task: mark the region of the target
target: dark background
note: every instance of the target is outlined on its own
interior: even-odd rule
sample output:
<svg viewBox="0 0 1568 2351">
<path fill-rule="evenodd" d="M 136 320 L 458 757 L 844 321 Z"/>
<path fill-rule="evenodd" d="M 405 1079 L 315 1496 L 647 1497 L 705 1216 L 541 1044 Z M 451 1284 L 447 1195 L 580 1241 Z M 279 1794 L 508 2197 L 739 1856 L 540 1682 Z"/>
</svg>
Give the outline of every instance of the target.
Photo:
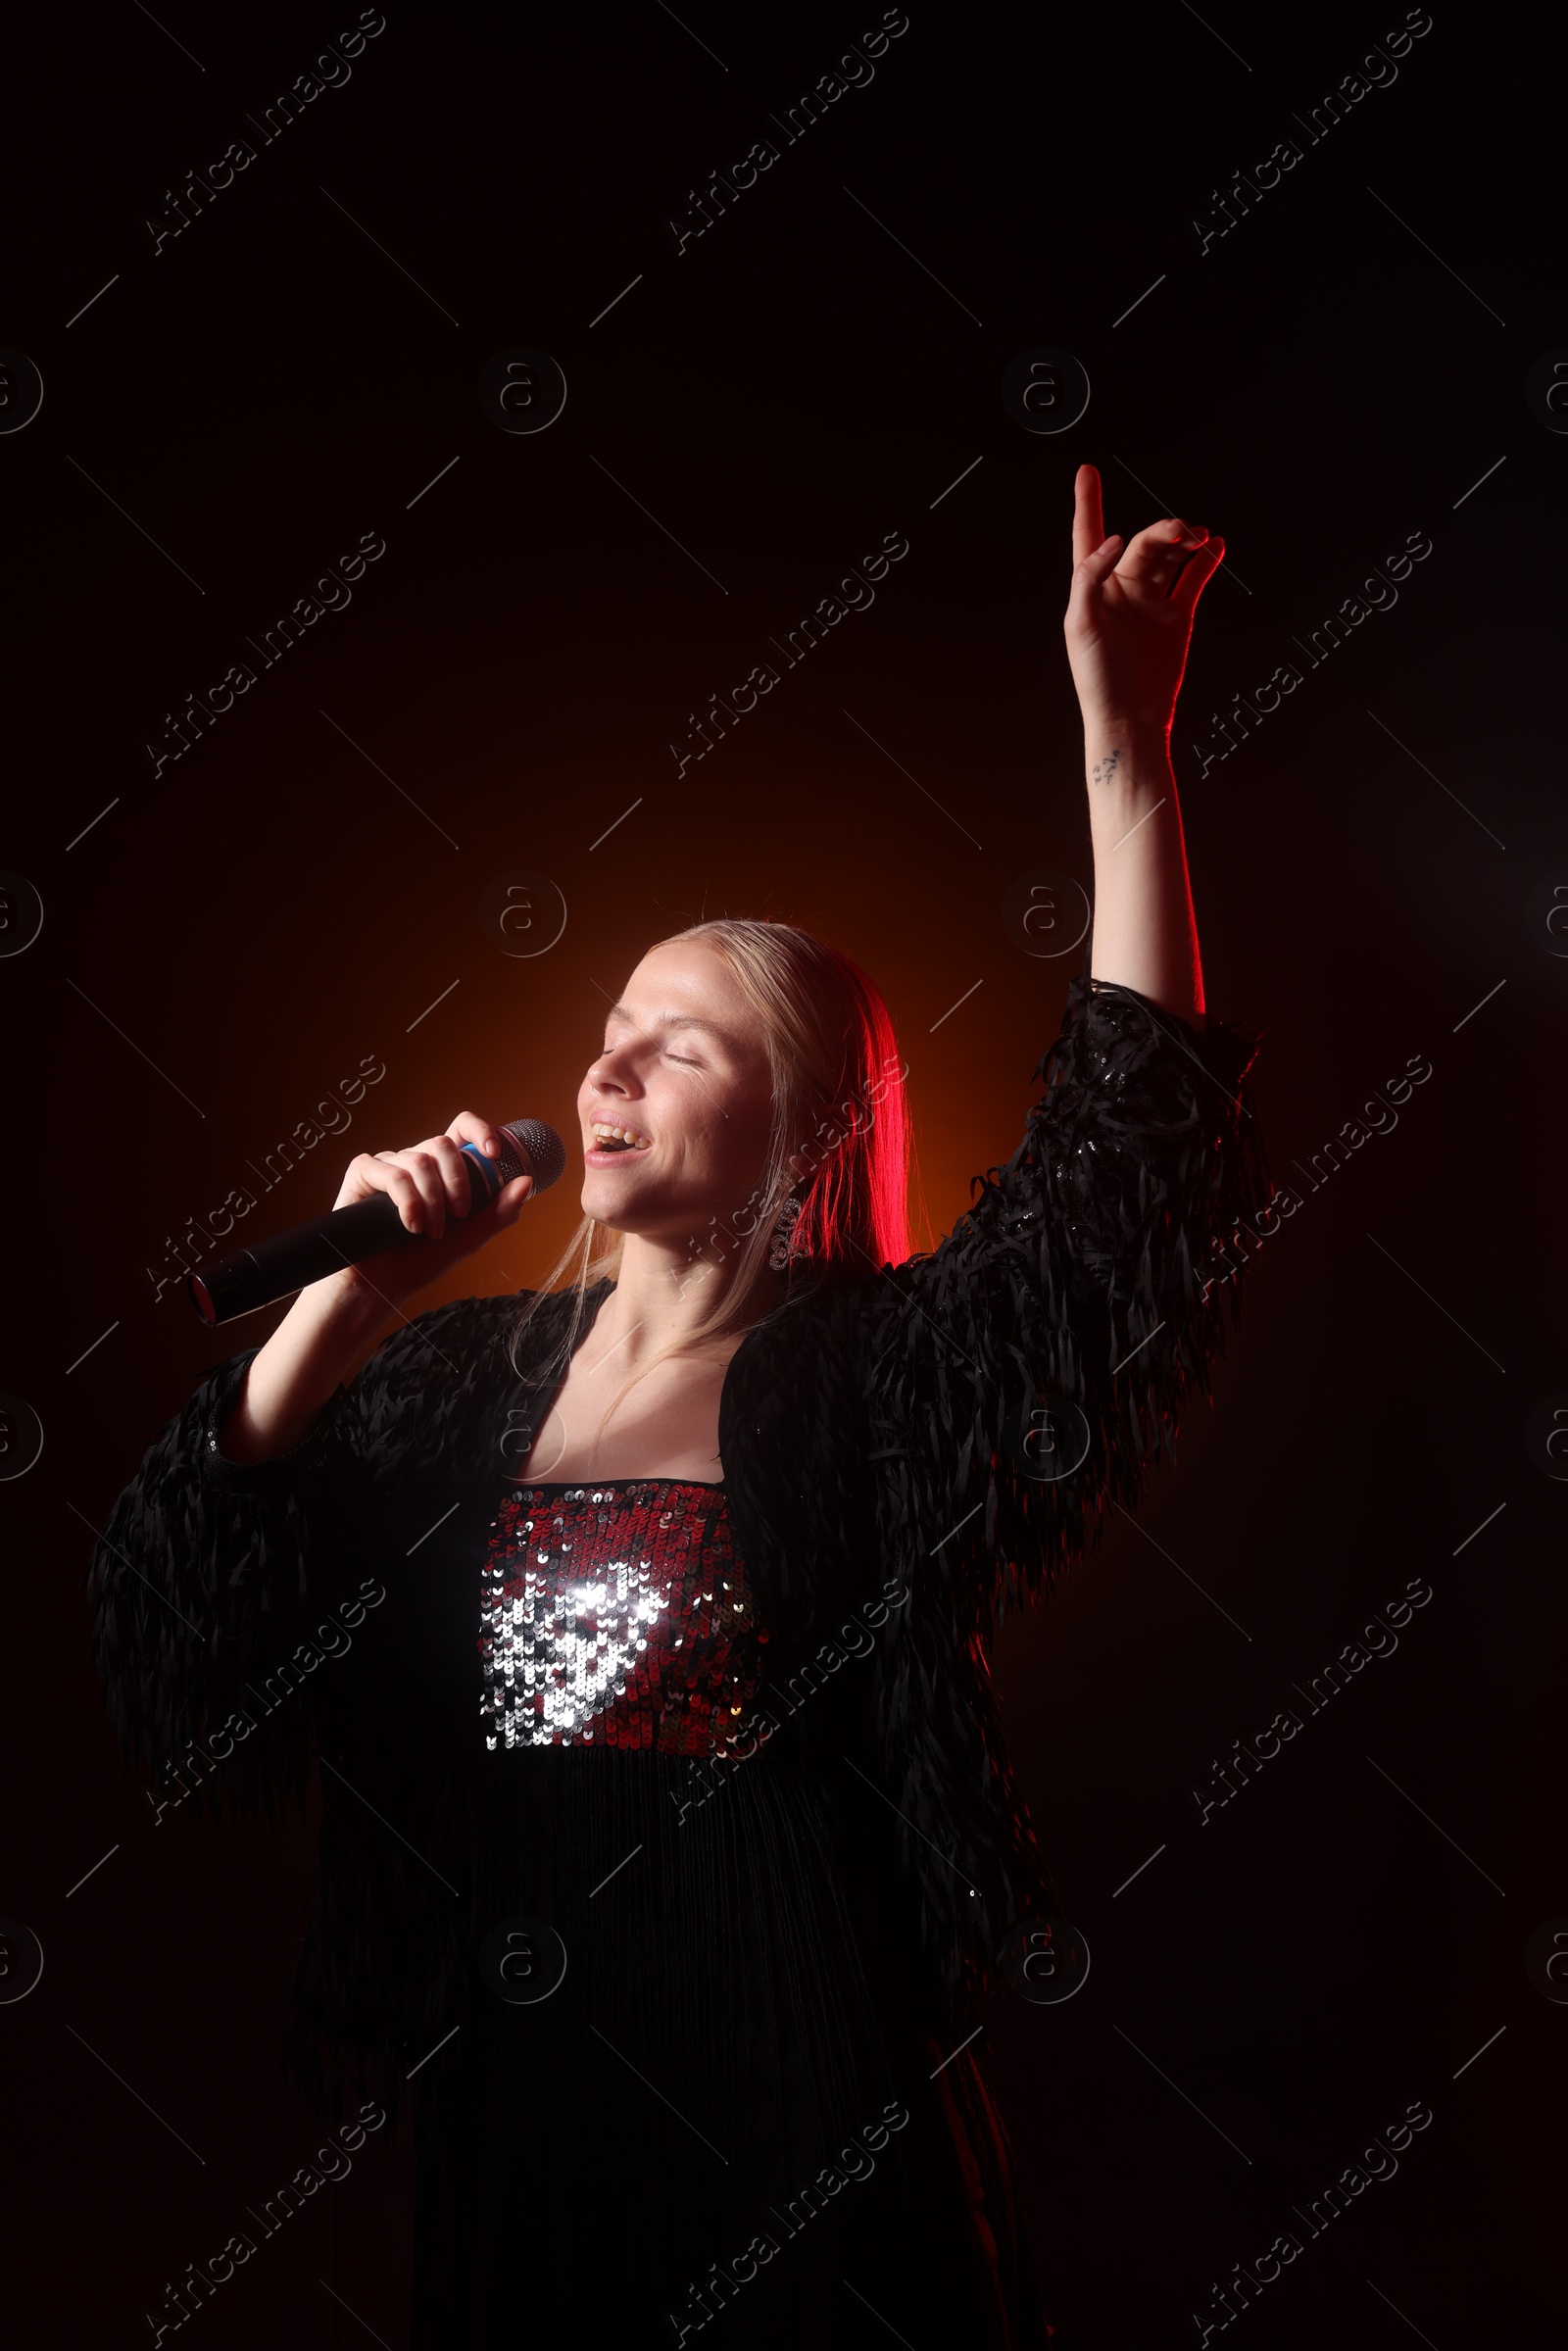
<svg viewBox="0 0 1568 2351">
<path fill-rule="evenodd" d="M 1050 2313 L 1091 2351 L 1193 2342 L 1209 2294 L 1416 2099 L 1433 2124 L 1237 2324 L 1254 2345 L 1515 2342 L 1544 2291 L 1568 2020 L 1526 1973 L 1526 1941 L 1560 1913 L 1563 1491 L 1526 1448 L 1531 1411 L 1568 1387 L 1561 1241 L 1563 961 L 1530 902 L 1567 863 L 1557 663 L 1567 446 L 1526 403 L 1528 368 L 1566 342 L 1552 166 L 1561 64 L 1542 17 L 1445 6 L 1383 87 L 1314 145 L 1297 123 L 1404 11 L 967 10 L 917 0 L 875 70 L 680 256 L 666 222 L 881 14 L 602 7 L 559 18 L 394 6 L 340 86 L 266 146 L 246 125 L 356 11 L 40 11 L 10 35 L 1 340 L 42 370 L 42 412 L 1 446 L 11 666 L 5 867 L 42 894 L 42 933 L 1 966 L 9 1111 L 2 1387 L 42 1418 L 42 1458 L 5 1485 L 5 1913 L 41 1938 L 43 1980 L 1 2015 L 11 2336 L 20 2346 L 145 2341 L 166 2281 L 214 2253 L 322 2135 L 276 2071 L 280 2007 L 299 1938 L 312 1831 L 164 1822 L 118 1767 L 87 1646 L 89 1534 L 208 1363 L 267 1336 L 281 1308 L 209 1336 L 172 1283 L 167 1247 L 370 1054 L 387 1075 L 256 1215 L 267 1231 L 328 1206 L 347 1156 L 437 1131 L 461 1106 L 567 1121 L 605 1003 L 650 942 L 707 910 L 789 915 L 848 948 L 885 986 L 912 1070 L 921 1246 L 955 1220 L 973 1172 L 1012 1150 L 1077 956 L 1031 960 L 1002 926 L 1008 885 L 1041 866 L 1093 880 L 1075 707 L 1061 641 L 1073 466 L 1101 465 L 1110 529 L 1179 512 L 1227 534 L 1229 561 L 1204 597 L 1175 741 L 1210 1009 L 1265 1034 L 1256 1093 L 1276 1174 L 1306 1199 L 1256 1267 L 1244 1330 L 1136 1526 L 1120 1517 L 1048 1611 L 1007 1629 L 997 1657 L 1015 1761 L 1092 1975 L 1065 2006 L 994 2000 L 980 2051 L 1015 2141 Z M 191 2324 L 214 2346 L 406 2340 L 411 2153 L 368 2149 Z M 892 530 L 909 555 L 711 756 L 677 778 L 668 743 Z M 1400 1639 L 1205 1827 L 1192 1792 L 1416 1576 L 1434 1592 Z M 1232 758 L 1202 769 L 1193 741 L 1415 531 L 1433 554 Z M 183 759 L 153 771 L 165 721 L 368 531 L 385 556 Z M 569 394 L 548 433 L 503 433 L 475 397 L 484 363 L 515 345 L 553 354 Z M 1000 398 L 1007 363 L 1040 344 L 1077 355 L 1093 395 L 1074 430 L 1025 432 Z M 518 867 L 555 880 L 569 919 L 548 955 L 507 958 L 479 925 L 486 887 Z M 1294 1172 L 1414 1054 L 1433 1066 L 1398 1120 L 1312 1194 Z M 449 1293 L 536 1282 L 575 1221 L 569 1179 Z M 681 2191 L 661 2120 L 629 2095 L 605 2194 Z M 145 219 L 239 135 L 257 160 L 155 256 Z M 1204 254 L 1192 218 L 1288 135 L 1303 160 Z M 624 2307 L 586 2286 L 582 2340 L 628 2339 Z"/>
</svg>

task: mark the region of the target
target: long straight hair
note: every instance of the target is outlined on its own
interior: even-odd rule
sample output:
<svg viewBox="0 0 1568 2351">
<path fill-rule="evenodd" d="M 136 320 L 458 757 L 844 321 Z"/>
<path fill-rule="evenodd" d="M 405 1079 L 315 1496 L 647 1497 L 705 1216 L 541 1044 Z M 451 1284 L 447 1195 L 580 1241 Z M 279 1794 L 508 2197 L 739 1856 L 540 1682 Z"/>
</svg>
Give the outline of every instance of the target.
<svg viewBox="0 0 1568 2351">
<path fill-rule="evenodd" d="M 909 1253 L 907 1210 L 909 1129 L 905 1081 L 891 1017 L 880 989 L 851 957 L 802 928 L 782 921 L 725 917 L 694 925 L 657 944 L 700 943 L 724 960 L 758 1018 L 771 1070 L 772 1117 L 763 1163 L 750 1201 L 711 1215 L 706 1232 L 691 1236 L 692 1277 L 727 1260 L 731 1272 L 684 1339 L 659 1350 L 617 1393 L 604 1418 L 629 1388 L 667 1355 L 699 1351 L 705 1344 L 744 1333 L 810 1291 L 904 1260 Z M 568 1362 L 585 1320 L 587 1288 L 619 1272 L 625 1235 L 585 1216 L 539 1289 L 528 1297 L 512 1334 L 510 1355 L 515 1371 L 524 1334 L 546 1297 L 570 1289 L 577 1298 L 556 1352 L 555 1369 Z M 780 1212 L 794 1192 L 799 1200 L 791 1259 L 782 1273 L 768 1267 Z"/>
</svg>

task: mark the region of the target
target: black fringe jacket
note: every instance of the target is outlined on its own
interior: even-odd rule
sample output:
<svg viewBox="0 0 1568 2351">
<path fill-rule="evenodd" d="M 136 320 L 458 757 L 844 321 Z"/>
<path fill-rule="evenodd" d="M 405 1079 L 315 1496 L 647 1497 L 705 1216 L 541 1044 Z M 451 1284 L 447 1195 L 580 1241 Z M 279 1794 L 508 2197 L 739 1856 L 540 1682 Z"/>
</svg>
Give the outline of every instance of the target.
<svg viewBox="0 0 1568 2351">
<path fill-rule="evenodd" d="M 1258 1041 L 1224 1023 L 1186 1024 L 1138 994 L 1082 977 L 1072 982 L 1060 1036 L 1035 1071 L 1046 1087 L 1012 1159 L 976 1180 L 974 1202 L 934 1252 L 805 1295 L 746 1337 L 726 1373 L 718 1430 L 730 1515 L 770 1645 L 767 1692 L 836 1673 L 847 1649 L 832 1637 L 853 1610 L 881 1629 L 816 1720 L 866 1784 L 869 1832 L 891 1842 L 945 2018 L 960 2018 L 1018 1935 L 1057 1906 L 1006 1756 L 988 1668 L 993 1632 L 1010 1600 L 1039 1597 L 1097 1536 L 1111 1504 L 1136 1508 L 1147 1468 L 1170 1449 L 1188 1391 L 1202 1391 L 1239 1305 L 1238 1277 L 1212 1278 L 1233 1229 L 1264 1208 L 1271 1193 L 1245 1079 Z M 410 2051 L 430 2049 L 463 2011 L 466 1933 L 462 1910 L 477 1744 L 463 1679 L 479 1630 L 441 1614 L 430 1533 L 465 1502 L 490 1512 L 562 1376 L 548 1366 L 573 1308 L 570 1294 L 546 1299 L 529 1328 L 519 1376 L 508 1359 L 517 1298 L 473 1298 L 425 1312 L 387 1340 L 288 1456 L 246 1468 L 222 1460 L 215 1433 L 234 1401 L 250 1352 L 219 1365 L 155 1442 L 96 1548 L 90 1572 L 97 1659 L 124 1752 L 154 1767 L 153 1805 L 272 1806 L 308 1787 L 314 1757 L 321 1758 L 321 1865 L 295 1989 L 289 2064 L 302 2088 L 323 2105 L 368 2086 L 392 2109 Z"/>
</svg>

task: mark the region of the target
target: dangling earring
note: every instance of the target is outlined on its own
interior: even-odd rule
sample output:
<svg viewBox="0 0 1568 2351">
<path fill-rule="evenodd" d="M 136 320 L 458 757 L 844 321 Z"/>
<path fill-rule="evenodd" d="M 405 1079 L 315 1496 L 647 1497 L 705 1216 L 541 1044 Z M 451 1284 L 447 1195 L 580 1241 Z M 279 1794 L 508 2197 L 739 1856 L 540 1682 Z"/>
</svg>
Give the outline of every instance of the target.
<svg viewBox="0 0 1568 2351">
<path fill-rule="evenodd" d="M 803 1211 L 803 1201 L 793 1190 L 785 1200 L 775 1221 L 768 1261 L 771 1270 L 782 1271 L 796 1258 L 807 1253 L 795 1241 L 795 1230 Z"/>
</svg>

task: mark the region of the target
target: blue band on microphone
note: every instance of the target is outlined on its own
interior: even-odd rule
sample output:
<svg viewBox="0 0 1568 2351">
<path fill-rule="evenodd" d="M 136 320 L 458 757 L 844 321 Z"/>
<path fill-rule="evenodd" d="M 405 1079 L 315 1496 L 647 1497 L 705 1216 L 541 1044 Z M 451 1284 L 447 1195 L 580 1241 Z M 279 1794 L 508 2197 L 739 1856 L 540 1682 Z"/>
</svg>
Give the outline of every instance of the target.
<svg viewBox="0 0 1568 2351">
<path fill-rule="evenodd" d="M 460 1148 L 481 1171 L 484 1188 L 483 1206 L 494 1204 L 503 1187 L 503 1179 L 495 1163 L 486 1156 L 481 1147 L 468 1142 Z"/>
</svg>

